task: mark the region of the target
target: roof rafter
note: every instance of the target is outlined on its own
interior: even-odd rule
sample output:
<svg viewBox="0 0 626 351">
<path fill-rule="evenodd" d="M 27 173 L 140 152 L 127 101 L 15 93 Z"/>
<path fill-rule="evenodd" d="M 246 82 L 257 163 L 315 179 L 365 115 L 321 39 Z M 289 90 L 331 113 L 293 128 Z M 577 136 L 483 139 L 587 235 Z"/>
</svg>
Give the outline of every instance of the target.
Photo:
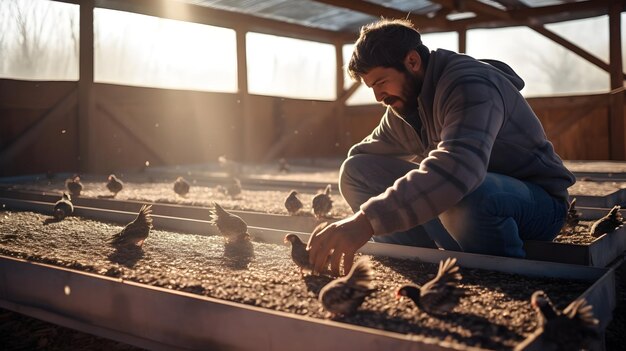
<svg viewBox="0 0 626 351">
<path fill-rule="evenodd" d="M 428 27 L 445 28 L 446 24 L 445 22 L 438 18 L 432 18 L 424 15 L 420 15 L 380 5 L 366 1 L 360 0 L 312 0 L 329 5 L 367 14 L 377 17 L 380 16 L 391 18 L 405 18 L 422 27 Z"/>
</svg>

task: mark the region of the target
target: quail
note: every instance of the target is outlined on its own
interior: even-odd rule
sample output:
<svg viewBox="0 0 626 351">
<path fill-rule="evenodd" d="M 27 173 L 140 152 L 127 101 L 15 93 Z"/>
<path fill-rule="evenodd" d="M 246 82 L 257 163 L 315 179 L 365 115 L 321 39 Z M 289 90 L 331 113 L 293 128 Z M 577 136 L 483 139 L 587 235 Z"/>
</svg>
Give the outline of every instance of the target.
<svg viewBox="0 0 626 351">
<path fill-rule="evenodd" d="M 62 198 L 55 203 L 53 210 L 53 217 L 58 221 L 62 220 L 73 213 L 73 205 L 71 201 L 71 198 L 69 194 L 63 191 Z"/>
<path fill-rule="evenodd" d="M 448 258 L 444 261 L 440 261 L 437 276 L 422 286 L 412 284 L 408 284 L 400 287 L 395 294 L 398 299 L 404 296 L 409 298 L 422 310 L 428 313 L 437 314 L 444 314 L 452 310 L 458 303 L 460 297 L 464 295 L 464 291 L 457 286 L 462 277 L 456 264 L 456 258 Z"/>
<path fill-rule="evenodd" d="M 534 292 L 531 297 L 531 303 L 537 314 L 538 328 L 542 330 L 540 338 L 541 338 L 545 346 L 551 345 L 551 350 L 575 350 L 588 349 L 594 341 L 599 341 L 600 337 L 597 327 L 599 323 L 593 314 L 593 307 L 583 298 L 577 299 L 571 303 L 562 311 L 556 309 L 545 292 L 540 290 Z"/>
<path fill-rule="evenodd" d="M 312 209 L 314 214 L 317 219 L 322 219 L 320 218 L 326 217 L 332 208 L 332 200 L 330 197 L 331 186 L 332 185 L 328 184 L 323 192 L 319 193 L 315 195 L 312 201 Z"/>
<path fill-rule="evenodd" d="M 309 252 L 306 247 L 307 246 L 296 234 L 290 233 L 292 234 L 287 234 L 284 238 L 284 243 L 291 243 L 291 251 L 290 255 L 295 264 L 300 268 L 300 272 L 301 276 L 306 272 L 310 272 L 312 267 L 309 262 Z"/>
<path fill-rule="evenodd" d="M 140 210 L 136 218 L 122 229 L 122 231 L 111 236 L 108 242 L 115 246 L 122 246 L 135 245 L 141 247 L 153 227 L 151 213 L 152 215 L 152 205 L 143 205 Z"/>
<path fill-rule="evenodd" d="M 83 185 L 80 181 L 80 176 L 76 175 L 71 178 L 66 179 L 65 184 L 66 188 L 71 196 L 74 197 L 79 197 L 83 189 Z"/>
<path fill-rule="evenodd" d="M 247 225 L 243 219 L 226 211 L 218 204 L 214 202 L 214 209 L 210 212 L 211 218 L 210 223 L 216 225 L 221 234 L 226 238 L 227 242 L 234 242 L 249 238 L 249 235 L 247 231 Z"/>
<path fill-rule="evenodd" d="M 107 189 L 112 192 L 114 197 L 123 189 L 123 182 L 117 178 L 114 174 L 112 174 L 108 176 L 108 181 L 106 185 Z"/>
<path fill-rule="evenodd" d="M 235 177 L 230 177 L 228 180 L 227 184 L 225 186 L 219 185 L 217 187 L 217 191 L 232 198 L 234 198 L 238 195 L 241 194 L 242 188 L 241 183 L 239 179 Z"/>
<path fill-rule="evenodd" d="M 190 189 L 190 184 L 181 176 L 179 176 L 174 183 L 174 192 L 180 196 L 186 196 Z"/>
<path fill-rule="evenodd" d="M 623 226 L 623 218 L 620 212 L 620 205 L 616 205 L 610 210 L 608 214 L 593 223 L 590 232 L 590 234 L 595 237 L 598 237 L 604 234 L 612 233 L 617 229 Z"/>
<path fill-rule="evenodd" d="M 284 205 L 287 210 L 289 215 L 294 215 L 303 208 L 303 204 L 299 198 L 297 197 L 298 193 L 296 190 L 291 190 L 289 194 L 285 200 Z"/>
<path fill-rule="evenodd" d="M 573 198 L 569 205 L 565 223 L 561 231 L 562 234 L 573 234 L 579 224 L 580 218 L 581 215 L 575 206 L 576 202 L 576 198 Z"/>
<path fill-rule="evenodd" d="M 353 314 L 364 301 L 366 297 L 372 294 L 375 290 L 372 286 L 373 273 L 370 260 L 362 256 L 353 266 L 349 273 L 344 277 L 337 278 L 326 285 L 320 290 L 319 300 L 325 310 L 331 313 L 331 317 L 342 316 L 347 316 Z"/>
<path fill-rule="evenodd" d="M 285 158 L 280 158 L 278 161 L 278 169 L 280 173 L 289 173 L 290 167 Z"/>
</svg>

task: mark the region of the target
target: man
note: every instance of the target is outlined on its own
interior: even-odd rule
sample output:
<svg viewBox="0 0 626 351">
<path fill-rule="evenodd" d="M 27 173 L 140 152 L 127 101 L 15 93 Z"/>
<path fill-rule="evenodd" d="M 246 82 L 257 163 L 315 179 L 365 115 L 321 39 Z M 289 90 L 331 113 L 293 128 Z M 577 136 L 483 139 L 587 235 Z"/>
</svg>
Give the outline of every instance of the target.
<svg viewBox="0 0 626 351">
<path fill-rule="evenodd" d="M 360 80 L 373 90 L 375 98 L 388 108 L 377 128 L 361 142 L 352 147 L 340 171 L 340 191 L 356 214 L 330 225 L 311 238 L 309 245 L 311 262 L 317 272 L 322 271 L 329 254 L 332 271 L 337 274 L 343 256 L 345 273 L 351 268 L 355 252 L 369 240 L 421 246 L 425 232 L 443 249 L 524 258 L 523 240 L 552 240 L 563 225 L 567 209 L 568 189 L 575 181 L 574 175 L 567 170 L 547 139 L 540 122 L 519 91 L 524 85 L 523 80 L 506 64 L 493 60 L 478 61 L 468 56 L 441 49 L 431 52 L 422 44 L 420 35 L 408 21 L 384 19 L 363 27 L 347 69 L 354 80 Z"/>
</svg>

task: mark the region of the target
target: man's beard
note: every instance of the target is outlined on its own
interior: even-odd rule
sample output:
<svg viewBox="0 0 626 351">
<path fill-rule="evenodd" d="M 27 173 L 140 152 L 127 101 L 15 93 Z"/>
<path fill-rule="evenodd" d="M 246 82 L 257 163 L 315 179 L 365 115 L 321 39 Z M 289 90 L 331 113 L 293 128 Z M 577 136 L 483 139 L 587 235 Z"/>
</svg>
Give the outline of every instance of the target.
<svg viewBox="0 0 626 351">
<path fill-rule="evenodd" d="M 406 78 L 404 86 L 402 88 L 401 96 L 389 96 L 382 101 L 397 115 L 405 119 L 409 116 L 417 113 L 418 105 L 417 98 L 422 89 L 423 81 L 418 77 L 413 75 L 408 72 L 404 72 Z M 401 106 L 395 107 L 391 106 L 398 100 L 402 102 Z"/>
</svg>

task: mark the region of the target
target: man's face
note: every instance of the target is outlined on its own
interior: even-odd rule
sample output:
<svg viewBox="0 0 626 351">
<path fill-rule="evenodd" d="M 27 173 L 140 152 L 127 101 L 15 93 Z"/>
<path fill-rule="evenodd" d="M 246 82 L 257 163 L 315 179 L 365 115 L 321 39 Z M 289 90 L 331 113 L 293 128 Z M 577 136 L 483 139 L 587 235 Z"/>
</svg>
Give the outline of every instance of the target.
<svg viewBox="0 0 626 351">
<path fill-rule="evenodd" d="M 401 72 L 394 68 L 380 67 L 376 67 L 361 76 L 364 83 L 373 90 L 376 100 L 385 106 L 389 106 L 397 115 L 404 118 L 417 112 L 417 98 L 421 89 L 423 82 L 418 76 L 407 70 Z"/>
</svg>

